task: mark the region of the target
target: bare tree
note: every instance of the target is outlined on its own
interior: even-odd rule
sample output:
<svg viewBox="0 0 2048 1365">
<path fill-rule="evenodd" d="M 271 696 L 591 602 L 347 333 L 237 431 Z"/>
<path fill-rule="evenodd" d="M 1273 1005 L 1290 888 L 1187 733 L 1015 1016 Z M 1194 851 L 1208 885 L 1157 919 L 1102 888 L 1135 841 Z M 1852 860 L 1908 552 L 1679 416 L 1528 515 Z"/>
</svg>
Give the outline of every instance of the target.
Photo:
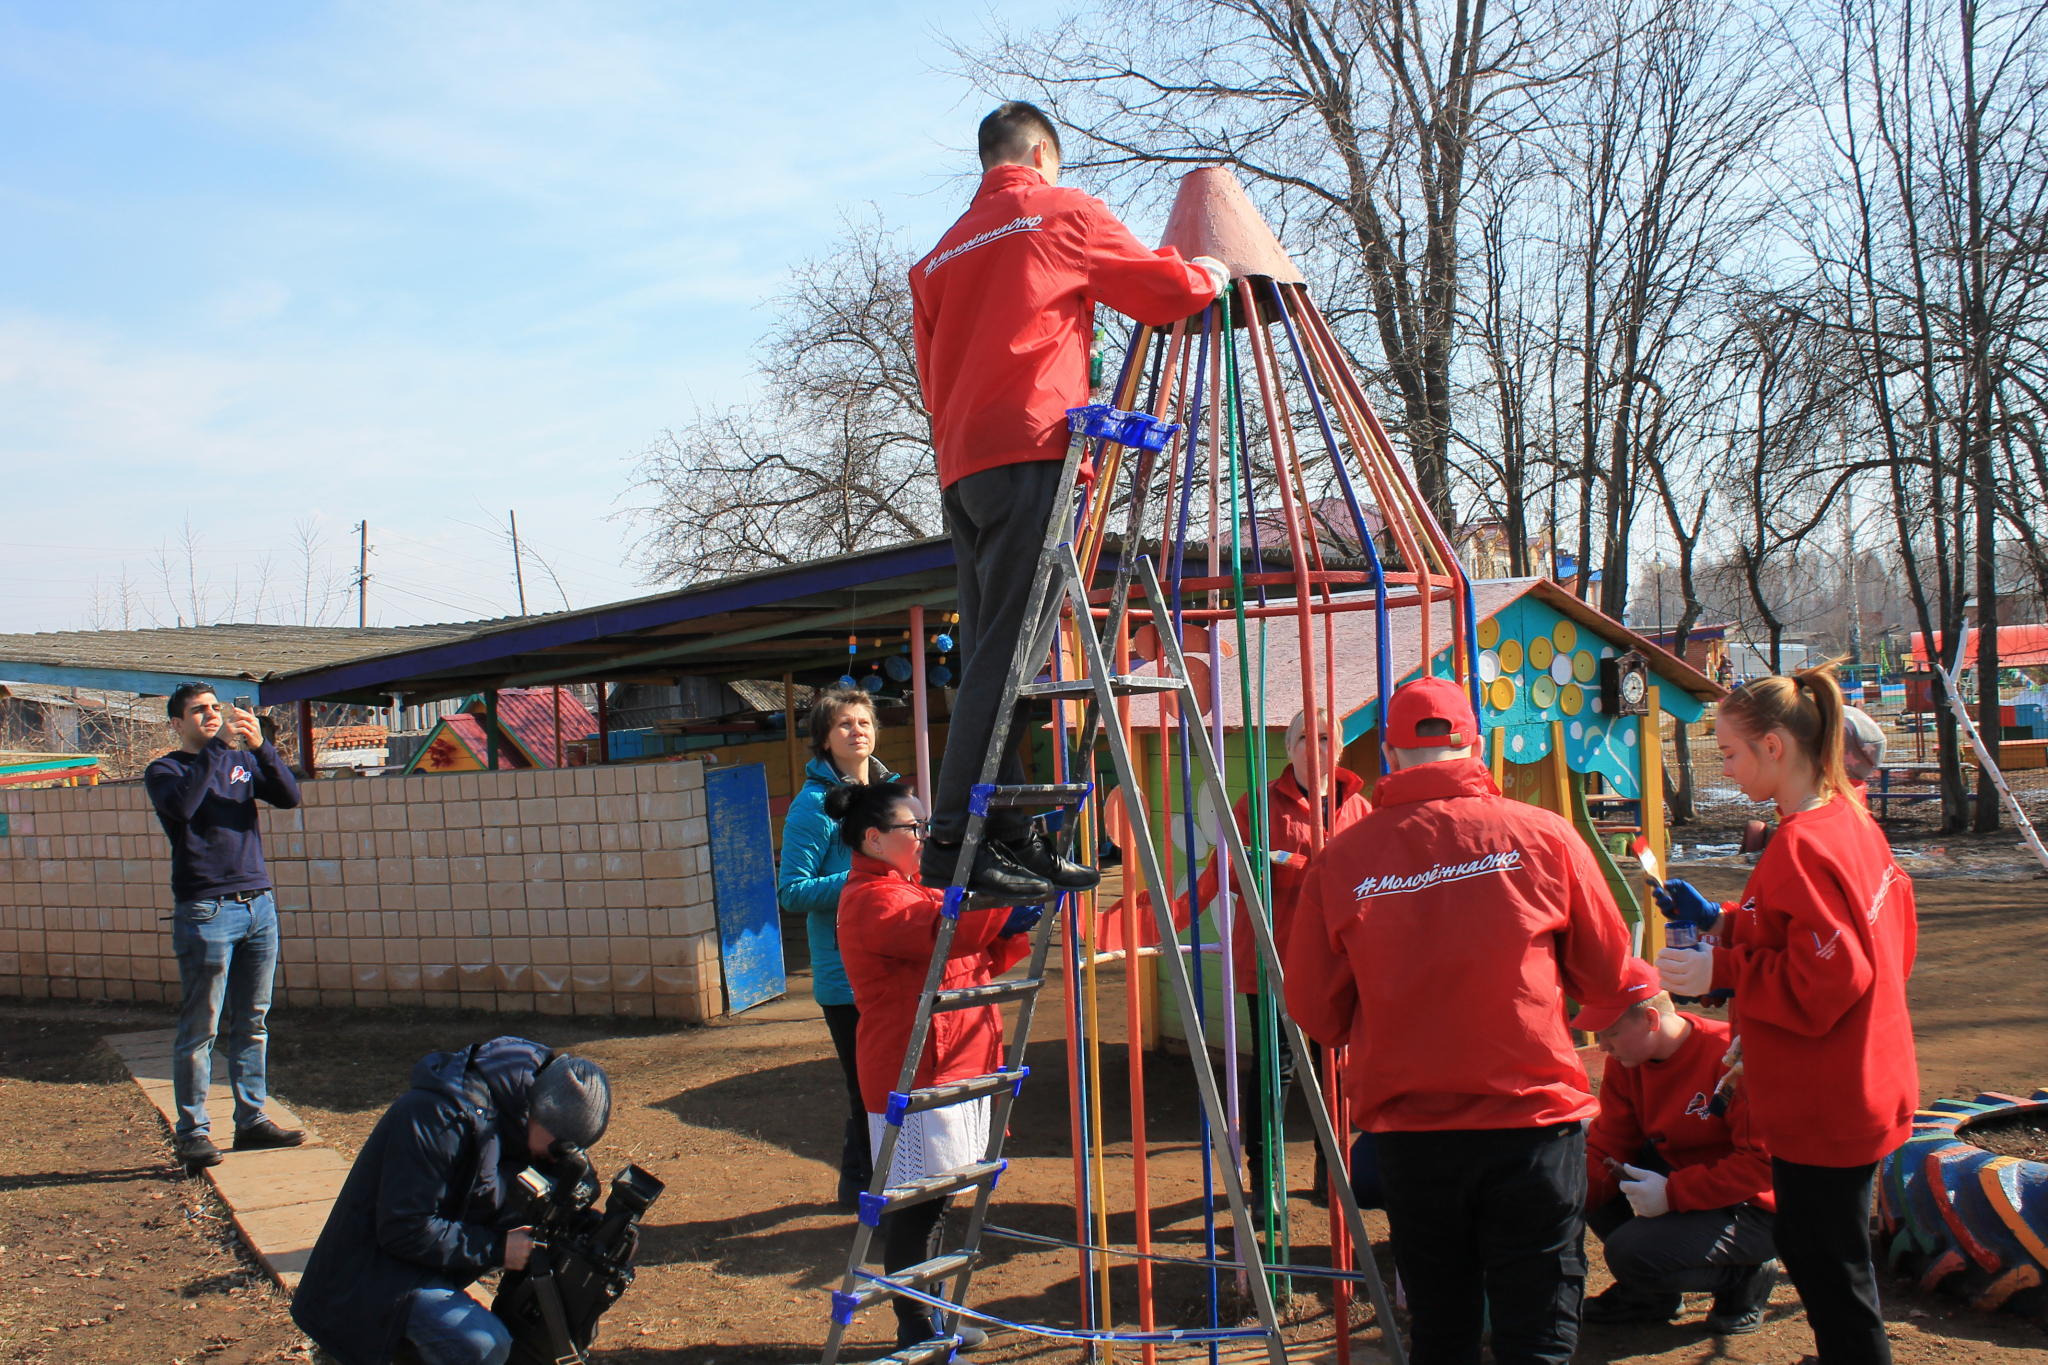
<svg viewBox="0 0 2048 1365">
<path fill-rule="evenodd" d="M 1313 244 L 1301 263 L 1319 282 L 1326 313 L 1346 336 L 1376 340 L 1422 494 L 1443 526 L 1455 527 L 1449 447 L 1453 430 L 1453 362 L 1464 258 L 1460 235 L 1475 168 L 1532 121 L 1531 93 L 1575 75 L 1584 62 L 1571 5 L 1506 2 L 1431 6 L 1402 0 L 1102 0 L 1046 29 L 1024 33 L 998 28 L 980 45 L 954 44 L 965 74 L 994 98 L 1030 94 L 1082 137 L 1073 162 L 1105 189 L 1158 197 L 1171 175 L 1191 165 L 1226 164 L 1244 174 L 1296 237 Z"/>
<path fill-rule="evenodd" d="M 650 581 L 691 582 L 939 534 L 943 529 L 935 460 L 915 362 L 908 274 L 913 259 L 878 218 L 846 220 L 846 236 L 829 254 L 797 266 L 787 291 L 773 301 L 778 320 L 761 345 L 758 379 L 764 396 L 752 403 L 698 415 L 688 426 L 669 431 L 641 453 L 634 491 L 644 500 L 627 511 L 641 526 L 640 555 Z"/>
</svg>

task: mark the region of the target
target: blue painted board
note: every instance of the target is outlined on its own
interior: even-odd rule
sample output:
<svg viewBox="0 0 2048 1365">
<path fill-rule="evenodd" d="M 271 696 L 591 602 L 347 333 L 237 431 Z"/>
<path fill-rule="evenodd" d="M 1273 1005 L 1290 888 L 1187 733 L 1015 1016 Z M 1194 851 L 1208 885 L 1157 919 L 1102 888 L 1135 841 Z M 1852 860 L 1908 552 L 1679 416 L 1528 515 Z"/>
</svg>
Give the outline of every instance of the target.
<svg viewBox="0 0 2048 1365">
<path fill-rule="evenodd" d="M 782 939 L 776 898 L 766 771 L 762 764 L 713 769 L 705 777 L 712 868 L 728 1012 L 737 1013 L 786 993 Z"/>
</svg>

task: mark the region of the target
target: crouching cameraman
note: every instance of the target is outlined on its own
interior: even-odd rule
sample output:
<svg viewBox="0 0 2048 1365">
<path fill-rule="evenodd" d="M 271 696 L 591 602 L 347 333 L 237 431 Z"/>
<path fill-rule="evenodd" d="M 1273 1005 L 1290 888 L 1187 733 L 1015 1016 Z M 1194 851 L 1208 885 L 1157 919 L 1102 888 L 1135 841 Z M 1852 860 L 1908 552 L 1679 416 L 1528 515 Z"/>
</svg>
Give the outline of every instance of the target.
<svg viewBox="0 0 2048 1365">
<path fill-rule="evenodd" d="M 382 1116 L 357 1158 L 312 1253 L 293 1302 L 292 1317 L 322 1351 L 346 1365 L 387 1365 L 403 1349 L 426 1365 L 504 1365 L 513 1347 L 506 1325 L 467 1293 L 465 1288 L 491 1269 L 523 1270 L 534 1247 L 530 1229 L 518 1225 L 523 1207 L 515 1180 L 529 1163 L 547 1163 L 557 1142 L 587 1149 L 603 1135 L 610 1115 L 609 1081 L 599 1065 L 520 1038 L 500 1037 L 464 1050 L 429 1054 L 414 1067 L 410 1089 Z"/>
</svg>

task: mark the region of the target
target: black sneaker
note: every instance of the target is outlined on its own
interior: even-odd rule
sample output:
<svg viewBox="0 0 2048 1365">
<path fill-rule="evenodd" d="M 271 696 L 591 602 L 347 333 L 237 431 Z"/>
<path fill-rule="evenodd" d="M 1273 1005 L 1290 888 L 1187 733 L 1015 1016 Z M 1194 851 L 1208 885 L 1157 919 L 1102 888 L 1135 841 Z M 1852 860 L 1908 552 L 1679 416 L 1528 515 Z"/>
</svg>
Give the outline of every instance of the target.
<svg viewBox="0 0 2048 1365">
<path fill-rule="evenodd" d="M 174 1143 L 174 1154 L 177 1161 L 193 1171 L 221 1164 L 222 1154 L 205 1132 L 196 1132 L 177 1139 Z"/>
<path fill-rule="evenodd" d="M 233 1147 L 238 1151 L 296 1147 L 304 1142 L 306 1136 L 303 1131 L 283 1129 L 266 1116 L 249 1126 L 236 1128 Z"/>
<path fill-rule="evenodd" d="M 972 1351 L 986 1344 L 987 1338 L 986 1332 L 961 1320 L 956 1317 L 951 1332 L 956 1342 L 955 1351 L 964 1353 Z"/>
<path fill-rule="evenodd" d="M 1021 868 L 993 844 L 983 843 L 977 847 L 966 889 L 970 894 L 997 898 L 1015 904 L 1039 904 L 1052 899 L 1053 889 L 1045 880 Z M 928 843 L 920 858 L 920 879 L 926 887 L 944 890 L 953 884 L 961 845 L 938 845 Z"/>
<path fill-rule="evenodd" d="M 1003 844 L 1003 849 L 1017 866 L 1061 891 L 1094 889 L 1101 880 L 1101 872 L 1058 856 L 1054 842 L 1048 832 L 1035 828 L 1023 837 Z"/>
<path fill-rule="evenodd" d="M 1717 1336 L 1743 1335 L 1759 1330 L 1778 1277 L 1778 1265 L 1774 1259 L 1748 1269 L 1736 1285 L 1715 1297 L 1713 1306 L 1705 1321 L 1706 1330 Z"/>
<path fill-rule="evenodd" d="M 1599 1295 L 1585 1301 L 1582 1307 L 1581 1320 L 1586 1323 L 1611 1324 L 1654 1322 L 1668 1322 L 1682 1310 L 1683 1296 L 1675 1293 L 1659 1294 L 1641 1292 L 1616 1283 Z"/>
</svg>

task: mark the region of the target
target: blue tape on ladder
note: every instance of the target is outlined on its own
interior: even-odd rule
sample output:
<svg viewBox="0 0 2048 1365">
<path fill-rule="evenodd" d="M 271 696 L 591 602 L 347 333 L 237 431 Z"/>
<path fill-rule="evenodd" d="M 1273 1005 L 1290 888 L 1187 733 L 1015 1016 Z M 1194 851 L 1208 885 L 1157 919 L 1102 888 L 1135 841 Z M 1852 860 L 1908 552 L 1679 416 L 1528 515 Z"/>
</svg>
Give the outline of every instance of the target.
<svg viewBox="0 0 2048 1365">
<path fill-rule="evenodd" d="M 891 1091 L 889 1095 L 885 1113 L 885 1122 L 890 1126 L 900 1127 L 912 1098 L 907 1093 Z"/>
<path fill-rule="evenodd" d="M 886 1202 L 886 1195 L 863 1191 L 859 1196 L 859 1206 L 858 1217 L 859 1221 L 871 1228 L 878 1227 Z"/>
<path fill-rule="evenodd" d="M 1120 1342 L 1170 1344 L 1266 1338 L 1269 1334 L 1265 1327 L 1140 1331 L 1068 1329 L 1003 1319 L 912 1288 L 894 1285 L 898 1297 L 968 1319 L 1055 1340 Z M 874 1283 L 885 1282 L 885 1277 L 862 1270 L 855 1272 L 859 1278 Z"/>
<path fill-rule="evenodd" d="M 991 798 L 996 789 L 996 784 L 973 784 L 970 789 L 969 811 L 972 815 L 985 817 L 989 811 Z"/>
<path fill-rule="evenodd" d="M 944 895 L 941 912 L 944 917 L 950 920 L 957 920 L 962 912 L 966 891 L 961 886 L 948 887 Z"/>
<path fill-rule="evenodd" d="M 1008 1159 L 1004 1158 L 998 1160 L 998 1169 L 991 1176 L 989 1182 L 989 1189 L 992 1195 L 999 1184 L 1001 1177 L 1007 1171 Z"/>
<path fill-rule="evenodd" d="M 1027 1065 L 1022 1065 L 1015 1069 L 1016 1078 L 1012 1088 L 1013 1099 L 1020 1096 L 1023 1083 L 1030 1073 L 1031 1068 Z"/>
<path fill-rule="evenodd" d="M 1121 411 L 1107 405 L 1098 404 L 1068 410 L 1070 430 L 1087 437 L 1109 440 L 1130 448 L 1162 451 L 1181 429 L 1180 425 L 1161 421 L 1146 413 Z"/>
<path fill-rule="evenodd" d="M 839 1326 L 850 1326 L 860 1305 L 858 1294 L 844 1291 L 832 1291 L 832 1319 Z"/>
</svg>

